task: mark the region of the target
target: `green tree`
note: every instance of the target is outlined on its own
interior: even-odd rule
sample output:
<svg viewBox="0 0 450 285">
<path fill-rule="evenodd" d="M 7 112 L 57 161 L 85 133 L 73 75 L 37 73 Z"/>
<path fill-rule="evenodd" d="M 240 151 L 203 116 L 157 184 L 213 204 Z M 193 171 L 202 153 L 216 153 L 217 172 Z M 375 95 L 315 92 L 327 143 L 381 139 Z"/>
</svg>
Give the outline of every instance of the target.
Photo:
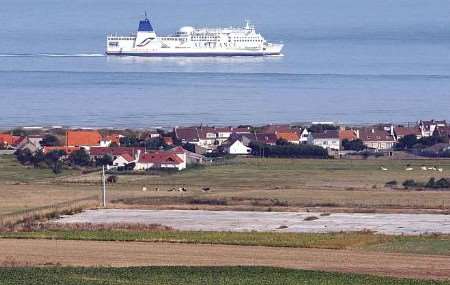
<svg viewBox="0 0 450 285">
<path fill-rule="evenodd" d="M 33 155 L 29 149 L 20 149 L 15 152 L 15 153 L 17 160 L 22 164 L 26 164 L 31 163 Z"/>
<path fill-rule="evenodd" d="M 56 151 L 52 151 L 46 154 L 45 155 L 45 161 L 49 168 L 56 174 L 58 174 L 62 172 L 63 167 L 61 159 L 66 154 L 64 151 L 60 150 Z"/>
<path fill-rule="evenodd" d="M 40 143 L 43 146 L 58 146 L 60 145 L 60 141 L 59 140 L 56 136 L 49 134 L 44 136 Z"/>
<path fill-rule="evenodd" d="M 41 163 L 45 161 L 45 156 L 42 150 L 38 150 L 32 155 L 31 159 L 31 163 L 32 163 L 34 168 L 39 168 Z"/>
<path fill-rule="evenodd" d="M 112 155 L 107 154 L 103 155 L 103 157 L 96 160 L 96 164 L 97 166 L 108 165 L 112 165 L 113 163 L 113 157 L 111 156 Z"/>
<path fill-rule="evenodd" d="M 90 163 L 91 162 L 89 154 L 83 149 L 81 149 L 76 151 L 75 151 L 70 154 L 69 159 L 74 165 L 83 166 L 88 166 Z"/>
<path fill-rule="evenodd" d="M 411 149 L 417 144 L 419 140 L 417 139 L 416 135 L 407 135 L 403 137 L 399 139 L 399 140 L 395 147 L 396 147 L 397 150 L 404 150 Z"/>
<path fill-rule="evenodd" d="M 342 147 L 346 150 L 361 151 L 367 149 L 366 144 L 365 146 L 363 142 L 361 139 L 357 139 L 349 141 L 348 139 L 344 139 L 342 142 Z"/>
</svg>

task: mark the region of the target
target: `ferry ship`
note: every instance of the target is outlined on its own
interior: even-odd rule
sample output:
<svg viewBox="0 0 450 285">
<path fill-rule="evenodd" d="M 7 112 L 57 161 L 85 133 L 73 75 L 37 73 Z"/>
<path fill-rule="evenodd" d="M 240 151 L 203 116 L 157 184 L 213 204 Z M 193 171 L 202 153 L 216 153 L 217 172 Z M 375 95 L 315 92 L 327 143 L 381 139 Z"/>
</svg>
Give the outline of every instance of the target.
<svg viewBox="0 0 450 285">
<path fill-rule="evenodd" d="M 189 26 L 182 27 L 175 35 L 162 37 L 157 36 L 150 21 L 146 15 L 144 20 L 140 21 L 137 33 L 129 36 L 123 36 L 111 35 L 107 36 L 106 51 L 106 55 L 139 56 L 153 56 L 157 57 L 170 56 L 204 57 L 211 56 L 271 56 L 280 55 L 284 44 L 278 43 L 270 43 L 266 41 L 262 35 L 256 32 L 255 28 L 247 21 L 245 27 L 215 28 L 196 28 Z"/>
</svg>

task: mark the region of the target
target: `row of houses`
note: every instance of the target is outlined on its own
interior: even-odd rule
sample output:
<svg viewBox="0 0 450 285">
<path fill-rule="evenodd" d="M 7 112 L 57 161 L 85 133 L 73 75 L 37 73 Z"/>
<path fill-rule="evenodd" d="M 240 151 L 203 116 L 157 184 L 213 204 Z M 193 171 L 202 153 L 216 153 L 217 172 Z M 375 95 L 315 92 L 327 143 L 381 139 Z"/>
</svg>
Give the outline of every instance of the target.
<svg viewBox="0 0 450 285">
<path fill-rule="evenodd" d="M 306 127 L 285 124 L 269 125 L 258 127 L 243 126 L 237 127 L 214 127 L 206 126 L 176 127 L 172 130 L 166 131 L 148 131 L 143 134 L 144 139 L 161 138 L 166 146 L 172 146 L 172 150 L 166 151 L 160 150 L 151 152 L 143 148 L 127 148 L 121 147 L 121 139 L 126 136 L 120 132 L 103 135 L 98 130 L 68 130 L 65 134 L 63 146 L 40 146 L 43 136 L 30 136 L 20 137 L 7 134 L 0 134 L 0 144 L 15 149 L 28 149 L 32 152 L 42 149 L 45 154 L 51 151 L 61 150 L 69 154 L 82 148 L 89 152 L 93 159 L 108 154 L 117 159 L 116 164 L 122 166 L 126 163 L 135 163 L 137 169 L 145 169 L 151 167 L 168 167 L 185 168 L 188 163 L 197 163 L 203 160 L 202 154 L 214 152 L 220 152 L 232 154 L 251 154 L 251 143 L 274 145 L 281 142 L 287 142 L 293 144 L 309 144 L 319 146 L 333 152 L 343 151 L 342 144 L 344 140 L 352 141 L 359 140 L 369 149 L 376 151 L 390 151 L 400 139 L 408 135 L 415 135 L 418 139 L 435 135 L 450 137 L 450 127 L 446 121 L 431 121 L 420 121 L 412 125 L 381 124 L 368 127 L 340 127 L 321 124 L 313 124 Z M 174 145 L 183 145 L 188 144 L 195 147 L 191 151 L 183 150 L 189 157 L 182 156 Z"/>
<path fill-rule="evenodd" d="M 376 151 L 390 151 L 400 139 L 408 135 L 414 135 L 419 139 L 423 137 L 427 137 L 435 135 L 444 136 L 450 136 L 450 127 L 446 121 L 432 121 L 420 121 L 416 124 L 412 126 L 396 125 L 391 124 L 383 125 L 376 125 L 368 127 L 355 127 L 355 128 L 331 126 L 331 129 L 319 130 L 314 130 L 314 128 L 285 125 L 269 125 L 259 128 L 241 127 L 237 128 L 229 127 L 228 128 L 200 127 L 175 128 L 173 133 L 178 140 L 184 143 L 189 143 L 203 148 L 202 152 L 212 152 L 218 150 L 231 154 L 246 154 L 251 153 L 250 147 L 251 143 L 260 143 L 274 145 L 281 140 L 294 144 L 309 144 L 319 146 L 334 152 L 342 151 L 342 143 L 345 139 L 349 141 L 360 140 L 369 149 Z"/>
<path fill-rule="evenodd" d="M 42 146 L 41 143 L 45 136 L 27 136 L 21 137 L 8 134 L 0 134 L 0 142 L 9 149 L 16 150 L 27 150 L 33 153 L 41 151 L 45 154 L 55 151 L 61 151 L 65 153 L 61 158 L 66 158 L 76 151 L 83 149 L 90 157 L 93 162 L 108 156 L 112 158 L 112 165 L 108 165 L 108 169 L 115 168 L 123 168 L 127 167 L 131 170 L 146 170 L 154 168 L 171 168 L 179 170 L 184 170 L 189 164 L 200 164 L 204 163 L 204 156 L 186 150 L 180 146 L 174 147 L 168 150 L 148 150 L 143 147 L 126 147 L 120 146 L 120 138 L 125 137 L 120 134 L 115 134 L 103 136 L 96 130 L 67 130 L 65 137 L 65 142 L 63 146 Z M 153 138 L 157 136 L 151 133 L 148 138 Z M 170 143 L 171 140 L 166 140 Z"/>
</svg>

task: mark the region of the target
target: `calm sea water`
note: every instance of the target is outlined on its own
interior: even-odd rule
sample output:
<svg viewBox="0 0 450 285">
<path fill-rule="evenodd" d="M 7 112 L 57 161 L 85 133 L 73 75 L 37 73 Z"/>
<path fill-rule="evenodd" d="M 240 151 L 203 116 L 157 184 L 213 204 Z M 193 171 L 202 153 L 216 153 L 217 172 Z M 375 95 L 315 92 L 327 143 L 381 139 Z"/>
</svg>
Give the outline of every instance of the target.
<svg viewBox="0 0 450 285">
<path fill-rule="evenodd" d="M 282 0 L 234 0 L 220 1 L 198 0 L 157 0 L 153 1 L 133 0 L 122 1 L 112 0 L 16 0 L 3 2 L 0 11 L 0 97 L 1 103 L 0 128 L 22 125 L 47 125 L 141 127 L 198 124 L 222 124 L 315 121 L 319 120 L 355 123 L 383 121 L 403 122 L 426 118 L 450 118 L 450 0 L 358 0 Z M 112 32 L 123 34 L 134 32 L 145 10 L 149 13 L 157 34 L 171 34 L 184 25 L 226 26 L 243 24 L 244 19 L 251 19 L 258 29 L 269 41 L 284 41 L 284 57 L 256 58 L 116 58 L 103 56 L 106 34 Z"/>
</svg>

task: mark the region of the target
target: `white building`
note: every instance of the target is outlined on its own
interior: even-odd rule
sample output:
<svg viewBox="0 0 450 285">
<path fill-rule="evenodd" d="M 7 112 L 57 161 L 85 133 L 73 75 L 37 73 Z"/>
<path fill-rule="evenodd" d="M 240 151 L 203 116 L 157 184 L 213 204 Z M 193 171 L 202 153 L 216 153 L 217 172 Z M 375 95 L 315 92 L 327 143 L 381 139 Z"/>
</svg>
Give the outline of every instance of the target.
<svg viewBox="0 0 450 285">
<path fill-rule="evenodd" d="M 341 143 L 339 137 L 339 132 L 336 130 L 325 130 L 324 132 L 318 133 L 309 133 L 308 140 L 308 144 L 310 144 L 322 147 L 325 149 L 339 151 L 341 148 Z"/>
<path fill-rule="evenodd" d="M 235 142 L 231 142 L 231 143 L 224 146 L 224 152 L 229 154 L 236 155 L 243 155 L 250 154 L 252 150 L 251 148 L 244 145 L 241 141 L 237 140 L 233 141 Z"/>
</svg>

